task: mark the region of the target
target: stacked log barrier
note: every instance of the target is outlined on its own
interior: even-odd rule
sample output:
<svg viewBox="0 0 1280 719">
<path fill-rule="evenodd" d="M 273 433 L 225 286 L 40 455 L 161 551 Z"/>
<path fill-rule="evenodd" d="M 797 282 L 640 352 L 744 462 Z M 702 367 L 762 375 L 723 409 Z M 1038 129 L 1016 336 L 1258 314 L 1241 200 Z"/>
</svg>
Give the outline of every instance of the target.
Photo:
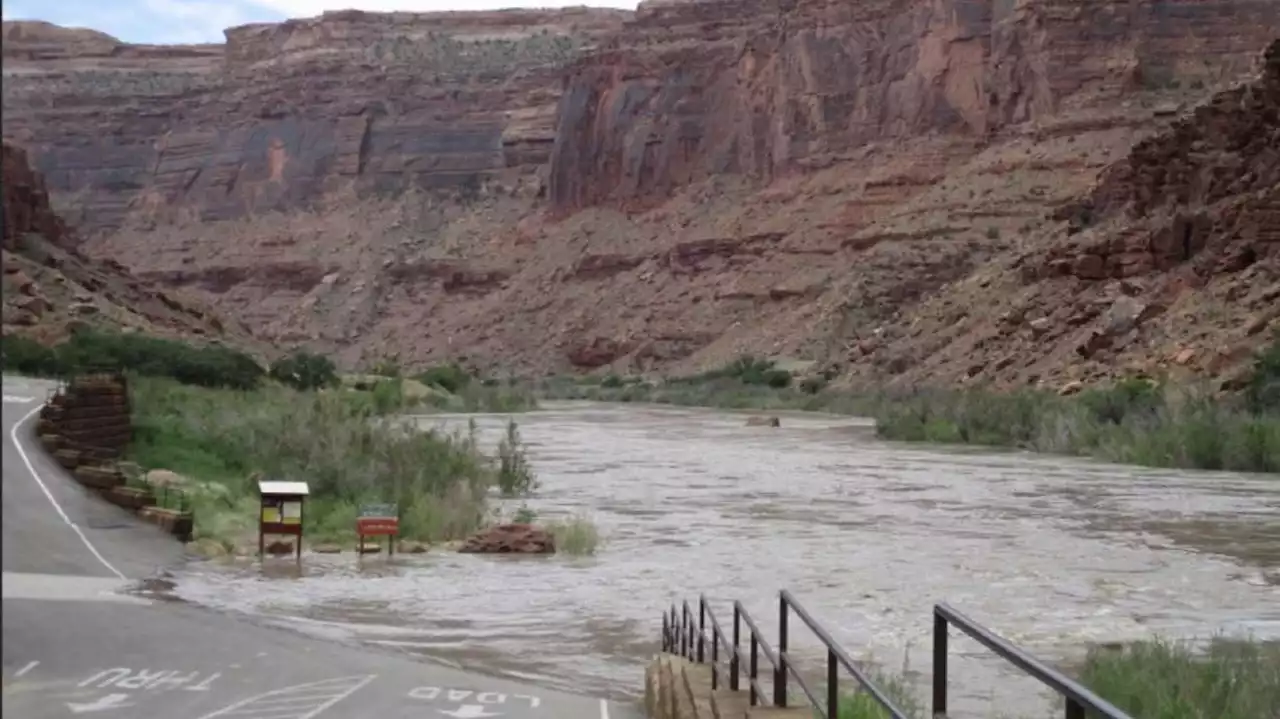
<svg viewBox="0 0 1280 719">
<path fill-rule="evenodd" d="M 78 375 L 55 393 L 41 410 L 36 432 L 47 452 L 83 486 L 94 491 L 108 501 L 133 513 L 185 542 L 190 540 L 194 528 L 191 511 L 158 506 L 155 491 L 148 486 L 128 486 L 128 480 L 118 463 L 133 437 L 127 378 L 120 373 Z"/>
</svg>

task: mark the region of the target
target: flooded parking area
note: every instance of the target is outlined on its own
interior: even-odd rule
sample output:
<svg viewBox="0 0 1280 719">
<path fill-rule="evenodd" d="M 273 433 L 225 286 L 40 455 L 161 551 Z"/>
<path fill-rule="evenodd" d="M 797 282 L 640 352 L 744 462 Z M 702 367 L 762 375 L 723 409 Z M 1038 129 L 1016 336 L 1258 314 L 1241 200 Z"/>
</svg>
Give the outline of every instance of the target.
<svg viewBox="0 0 1280 719">
<path fill-rule="evenodd" d="M 929 671 L 930 606 L 942 600 L 1050 660 L 1070 660 L 1089 643 L 1122 641 L 1155 632 L 1176 637 L 1245 632 L 1280 638 L 1280 477 L 1154 470 L 1035 455 L 888 443 L 876 439 L 870 422 L 846 417 L 783 414 L 781 428 L 747 427 L 744 414 L 654 407 L 556 403 L 516 418 L 542 487 L 528 503 L 542 518 L 582 513 L 594 520 L 605 540 L 595 557 L 480 556 L 444 552 L 357 561 L 352 554 L 306 557 L 301 575 L 211 563 L 192 564 L 176 577 L 178 595 L 192 602 L 271 618 L 306 631 L 377 644 L 547 686 L 616 697 L 641 694 L 641 666 L 657 648 L 661 612 L 673 602 L 707 593 L 724 619 L 739 598 L 769 632 L 777 622 L 777 590 L 790 589 L 851 653 L 885 663 L 891 670 Z M 1012 716 L 1045 716 L 1043 693 L 967 640 L 954 639 L 951 678 L 955 709 L 995 708 Z M 793 629 L 794 653 L 819 661 L 824 650 L 815 638 Z M 483 442 L 496 442 L 507 417 L 476 416 Z M 426 427 L 464 427 L 468 417 L 431 416 L 414 420 Z"/>
</svg>

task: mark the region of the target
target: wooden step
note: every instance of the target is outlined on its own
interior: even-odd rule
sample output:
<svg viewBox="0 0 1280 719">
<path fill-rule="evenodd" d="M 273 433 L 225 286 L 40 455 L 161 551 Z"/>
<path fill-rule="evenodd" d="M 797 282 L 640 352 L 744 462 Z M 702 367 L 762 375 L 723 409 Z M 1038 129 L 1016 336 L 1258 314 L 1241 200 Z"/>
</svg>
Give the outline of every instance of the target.
<svg viewBox="0 0 1280 719">
<path fill-rule="evenodd" d="M 815 713 L 811 708 L 806 706 L 781 708 L 757 706 L 749 710 L 746 716 L 750 719 L 813 719 Z"/>
<path fill-rule="evenodd" d="M 720 688 L 713 692 L 711 698 L 711 703 L 713 719 L 745 719 L 750 708 L 749 692 L 743 690 L 735 691 L 725 688 Z"/>
<path fill-rule="evenodd" d="M 711 702 L 711 689 L 712 681 L 711 666 L 704 664 L 686 663 L 683 668 L 683 676 L 685 693 L 691 699 L 694 712 L 694 719 L 713 719 L 713 712 Z"/>
</svg>

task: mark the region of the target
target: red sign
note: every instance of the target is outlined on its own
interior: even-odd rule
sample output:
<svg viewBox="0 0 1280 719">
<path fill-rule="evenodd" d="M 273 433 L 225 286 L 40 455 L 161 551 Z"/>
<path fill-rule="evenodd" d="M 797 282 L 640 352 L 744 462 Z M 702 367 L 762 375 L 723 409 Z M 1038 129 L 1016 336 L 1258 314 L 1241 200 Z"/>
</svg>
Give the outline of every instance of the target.
<svg viewBox="0 0 1280 719">
<path fill-rule="evenodd" d="M 398 535 L 398 518 L 392 517 L 362 517 L 357 519 L 357 534 L 365 536 Z"/>
</svg>

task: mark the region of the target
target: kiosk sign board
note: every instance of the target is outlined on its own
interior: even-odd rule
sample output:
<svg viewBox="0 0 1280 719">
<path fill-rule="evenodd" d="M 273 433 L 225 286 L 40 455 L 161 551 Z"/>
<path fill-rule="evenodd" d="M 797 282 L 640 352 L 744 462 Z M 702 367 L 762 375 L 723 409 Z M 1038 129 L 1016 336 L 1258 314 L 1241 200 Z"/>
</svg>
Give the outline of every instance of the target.
<svg viewBox="0 0 1280 719">
<path fill-rule="evenodd" d="M 303 531 L 303 506 L 306 498 L 309 494 L 309 487 L 306 482 L 270 481 L 259 481 L 260 503 L 259 528 L 259 557 L 263 556 L 265 548 L 265 536 L 270 535 L 286 535 L 296 537 L 295 548 L 298 562 L 301 558 L 301 547 Z"/>
</svg>

